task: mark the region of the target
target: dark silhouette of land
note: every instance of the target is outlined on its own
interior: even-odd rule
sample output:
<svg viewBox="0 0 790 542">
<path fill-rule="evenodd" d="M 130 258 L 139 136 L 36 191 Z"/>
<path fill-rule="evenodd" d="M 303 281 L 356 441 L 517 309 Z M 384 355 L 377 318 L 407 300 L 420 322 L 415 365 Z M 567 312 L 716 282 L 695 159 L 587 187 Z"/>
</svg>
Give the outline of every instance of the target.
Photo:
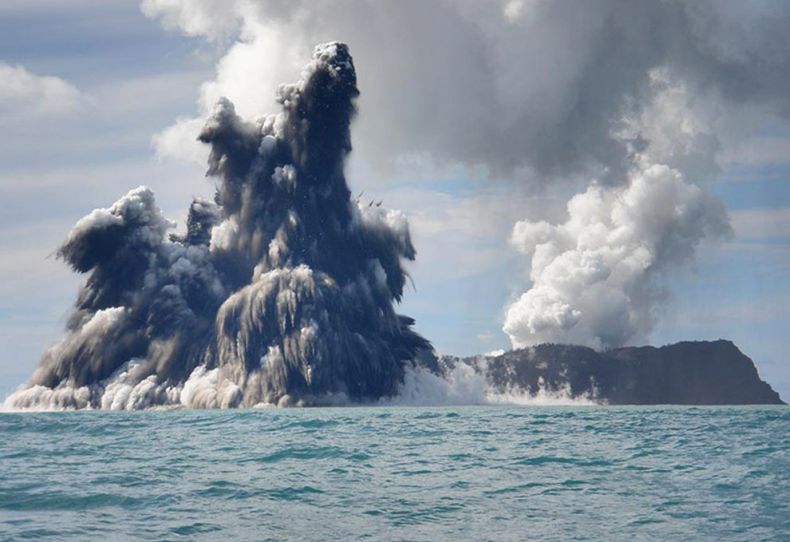
<svg viewBox="0 0 790 542">
<path fill-rule="evenodd" d="M 488 380 L 497 389 L 529 388 L 532 392 L 541 387 L 548 389 L 569 389 L 571 396 L 586 396 L 611 404 L 697 404 L 701 405 L 742 404 L 784 404 L 776 391 L 760 377 L 752 360 L 740 351 L 730 340 L 683 342 L 660 347 L 647 346 L 622 348 L 601 352 L 583 346 L 547 344 L 512 351 L 492 357 L 457 358 L 446 356 L 440 359 L 440 370 L 451 368 L 458 363 L 466 363 L 478 367 L 485 364 Z"/>
</svg>

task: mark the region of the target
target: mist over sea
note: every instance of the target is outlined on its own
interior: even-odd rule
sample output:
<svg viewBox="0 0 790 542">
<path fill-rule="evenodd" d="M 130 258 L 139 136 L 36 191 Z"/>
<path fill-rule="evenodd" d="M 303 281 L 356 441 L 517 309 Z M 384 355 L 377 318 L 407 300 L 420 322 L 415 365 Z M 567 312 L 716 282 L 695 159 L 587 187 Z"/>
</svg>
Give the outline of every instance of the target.
<svg viewBox="0 0 790 542">
<path fill-rule="evenodd" d="M 385 407 L 348 408 L 114 412 L 0 413 L 0 539 L 5 540 L 477 540 L 786 540 L 790 539 L 790 410 L 786 407 L 613 407 L 583 406 Z"/>
</svg>

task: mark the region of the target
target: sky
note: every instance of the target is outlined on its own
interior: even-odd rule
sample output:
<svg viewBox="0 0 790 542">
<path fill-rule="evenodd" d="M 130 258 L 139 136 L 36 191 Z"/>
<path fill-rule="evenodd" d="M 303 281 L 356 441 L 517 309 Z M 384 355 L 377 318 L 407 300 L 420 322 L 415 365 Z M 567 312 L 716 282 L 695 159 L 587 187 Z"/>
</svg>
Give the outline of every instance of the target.
<svg viewBox="0 0 790 542">
<path fill-rule="evenodd" d="M 416 329 L 444 353 L 470 355 L 542 340 L 571 340 L 598 347 L 729 338 L 754 360 L 760 373 L 786 400 L 790 395 L 787 324 L 790 319 L 790 102 L 783 84 L 788 78 L 787 9 L 774 2 L 695 4 L 694 13 L 640 3 L 587 2 L 581 10 L 567 3 L 515 2 L 345 2 L 341 11 L 332 2 L 90 1 L 9 1 L 0 4 L 0 196 L 6 207 L 0 218 L 0 389 L 3 396 L 28 379 L 44 349 L 59 337 L 81 280 L 53 255 L 73 224 L 93 209 L 107 206 L 138 184 L 151 186 L 165 215 L 182 223 L 193 195 L 212 196 L 214 184 L 205 178 L 207 153 L 193 139 L 218 96 L 228 95 L 245 117 L 273 111 L 275 85 L 297 79 L 313 45 L 333 38 L 349 42 L 359 76 L 360 99 L 347 178 L 353 191 L 408 215 L 418 259 L 408 266 L 413 282 L 399 310 L 417 319 Z"/>
</svg>

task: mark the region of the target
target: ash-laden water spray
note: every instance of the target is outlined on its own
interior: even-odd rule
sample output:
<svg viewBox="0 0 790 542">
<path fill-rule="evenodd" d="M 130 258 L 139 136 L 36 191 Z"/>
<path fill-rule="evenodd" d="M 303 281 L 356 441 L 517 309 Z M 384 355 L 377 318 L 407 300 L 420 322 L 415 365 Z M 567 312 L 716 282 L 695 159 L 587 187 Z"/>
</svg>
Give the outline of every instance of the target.
<svg viewBox="0 0 790 542">
<path fill-rule="evenodd" d="M 16 392 L 5 403 L 12 407 L 78 408 L 89 407 L 132 409 L 171 404 L 204 407 L 252 406 L 258 404 L 316 404 L 335 401 L 374 399 L 396 393 L 406 366 L 430 350 L 429 342 L 410 329 L 414 320 L 396 313 L 392 304 L 400 301 L 407 276 L 402 263 L 416 257 L 404 215 L 352 199 L 343 172 L 344 159 L 351 149 L 349 129 L 358 95 L 355 70 L 346 44 L 330 43 L 317 47 L 298 84 L 281 86 L 277 97 L 283 111 L 251 123 L 238 117 L 230 100 L 220 99 L 199 137 L 211 147 L 208 174 L 218 180 L 215 201 L 195 200 L 190 207 L 185 235 L 167 234 L 174 225 L 163 217 L 148 187 L 134 189 L 108 209 L 97 209 L 76 224 L 57 254 L 77 272 L 88 274 L 62 339 L 46 352 L 27 389 Z"/>
</svg>

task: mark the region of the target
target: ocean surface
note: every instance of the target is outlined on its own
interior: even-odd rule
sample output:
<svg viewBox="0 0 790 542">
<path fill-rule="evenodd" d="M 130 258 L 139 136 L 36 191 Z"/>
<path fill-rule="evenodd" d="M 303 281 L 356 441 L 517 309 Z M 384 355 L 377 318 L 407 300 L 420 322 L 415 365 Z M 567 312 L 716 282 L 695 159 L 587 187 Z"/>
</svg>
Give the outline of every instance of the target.
<svg viewBox="0 0 790 542">
<path fill-rule="evenodd" d="M 488 407 L 391 407 L 222 411 L 179 411 L 32 413 L 0 413 L 0 540 L 453 540 L 749 540 L 790 540 L 790 407 L 577 407 L 492 406 Z"/>
</svg>

